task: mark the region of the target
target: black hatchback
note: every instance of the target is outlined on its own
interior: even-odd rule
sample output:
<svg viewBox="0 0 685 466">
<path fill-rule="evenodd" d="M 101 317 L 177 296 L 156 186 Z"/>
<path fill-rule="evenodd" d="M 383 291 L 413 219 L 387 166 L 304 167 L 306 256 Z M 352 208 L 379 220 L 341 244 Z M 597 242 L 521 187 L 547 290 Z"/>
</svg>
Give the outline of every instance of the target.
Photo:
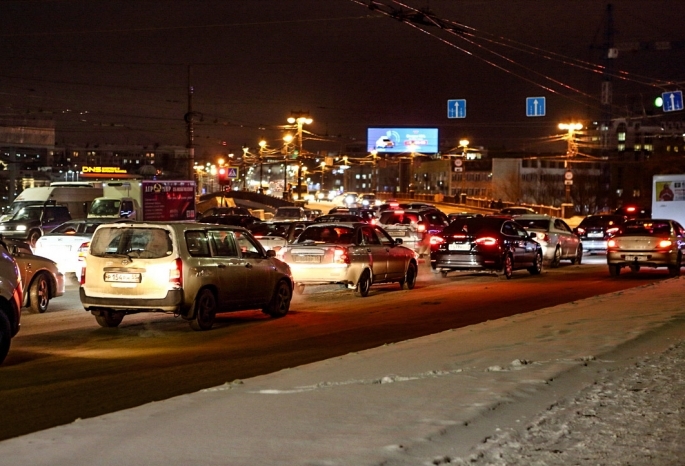
<svg viewBox="0 0 685 466">
<path fill-rule="evenodd" d="M 531 238 L 523 227 L 508 217 L 486 216 L 485 217 L 457 218 L 439 234 L 431 238 L 431 268 L 445 276 L 448 272 L 456 270 L 486 270 L 501 271 L 507 279 L 511 278 L 513 270 L 527 269 L 532 275 L 541 274 L 543 256 L 540 244 Z"/>
</svg>

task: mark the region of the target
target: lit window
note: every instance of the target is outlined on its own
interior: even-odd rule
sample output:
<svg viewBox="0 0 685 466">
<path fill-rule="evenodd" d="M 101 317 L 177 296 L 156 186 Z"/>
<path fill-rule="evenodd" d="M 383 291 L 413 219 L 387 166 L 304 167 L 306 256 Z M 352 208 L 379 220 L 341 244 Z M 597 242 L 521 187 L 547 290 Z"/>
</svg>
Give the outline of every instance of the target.
<svg viewBox="0 0 685 466">
<path fill-rule="evenodd" d="M 626 133 L 624 132 L 619 132 L 617 136 L 618 136 L 618 141 L 623 142 L 625 142 L 626 138 Z"/>
<path fill-rule="evenodd" d="M 634 149 L 637 153 L 637 151 L 641 151 L 642 148 L 641 144 L 636 144 Z"/>
<path fill-rule="evenodd" d="M 620 152 L 624 152 L 625 150 L 625 144 L 618 144 L 617 150 Z"/>
</svg>

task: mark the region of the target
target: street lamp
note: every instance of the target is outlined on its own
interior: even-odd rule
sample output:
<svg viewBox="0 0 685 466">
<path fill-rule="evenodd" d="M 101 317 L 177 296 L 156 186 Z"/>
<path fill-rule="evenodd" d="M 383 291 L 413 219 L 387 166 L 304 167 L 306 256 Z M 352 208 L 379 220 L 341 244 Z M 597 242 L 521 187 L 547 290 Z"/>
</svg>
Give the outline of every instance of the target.
<svg viewBox="0 0 685 466">
<path fill-rule="evenodd" d="M 259 144 L 260 149 L 259 150 L 259 160 L 260 168 L 259 189 L 258 191 L 260 194 L 263 193 L 263 153 L 267 143 L 266 142 L 265 140 L 260 140 L 258 144 Z"/>
<path fill-rule="evenodd" d="M 324 189 L 324 177 L 325 173 L 326 163 L 327 162 L 323 161 L 320 163 L 321 169 L 321 186 L 320 188 L 322 192 Z"/>
<path fill-rule="evenodd" d="M 293 137 L 291 134 L 286 134 L 283 138 L 285 145 L 285 152 L 283 174 L 283 192 L 282 196 L 285 200 L 288 185 L 287 180 L 287 168 L 289 149 L 289 145 L 292 143 Z"/>
<path fill-rule="evenodd" d="M 571 186 L 573 182 L 573 176 L 569 164 L 569 159 L 578 154 L 578 148 L 574 138 L 574 132 L 583 129 L 583 125 L 579 123 L 559 123 L 558 128 L 562 130 L 567 130 L 567 134 L 564 139 L 567 139 L 567 150 L 566 157 L 564 161 L 564 167 L 567 174 L 565 177 L 565 203 L 567 204 L 571 203 Z"/>
<path fill-rule="evenodd" d="M 463 147 L 462 155 L 464 158 L 464 160 L 467 156 L 467 151 L 469 143 L 469 140 L 465 139 L 461 139 L 459 142 L 459 147 Z"/>
<path fill-rule="evenodd" d="M 310 124 L 314 121 L 302 112 L 291 112 L 292 116 L 287 119 L 288 123 L 297 125 L 298 151 L 298 165 L 297 188 L 298 198 L 301 199 L 302 168 L 303 146 L 303 124 Z"/>
</svg>

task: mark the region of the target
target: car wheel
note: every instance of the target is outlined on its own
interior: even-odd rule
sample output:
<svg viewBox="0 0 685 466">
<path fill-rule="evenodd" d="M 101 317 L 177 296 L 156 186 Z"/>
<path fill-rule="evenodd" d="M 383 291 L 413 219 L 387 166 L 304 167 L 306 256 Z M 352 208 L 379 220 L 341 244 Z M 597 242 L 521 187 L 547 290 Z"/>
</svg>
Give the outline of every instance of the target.
<svg viewBox="0 0 685 466">
<path fill-rule="evenodd" d="M 292 296 L 292 292 L 289 285 L 284 280 L 280 280 L 276 286 L 270 302 L 263 310 L 264 313 L 274 318 L 285 316 L 288 312 Z"/>
<path fill-rule="evenodd" d="M 195 300 L 195 318 L 189 322 L 192 329 L 198 331 L 209 330 L 213 325 L 217 308 L 217 302 L 214 293 L 206 288 L 199 292 Z"/>
<path fill-rule="evenodd" d="M 511 254 L 507 253 L 504 258 L 502 271 L 504 276 L 507 280 L 511 279 L 511 278 L 513 274 L 513 259 Z"/>
<path fill-rule="evenodd" d="M 34 279 L 30 286 L 29 295 L 30 303 L 29 307 L 32 313 L 43 313 L 47 310 L 50 298 L 50 285 L 46 274 L 40 273 Z"/>
<path fill-rule="evenodd" d="M 414 288 L 416 283 L 417 273 L 416 267 L 412 262 L 408 266 L 405 277 L 402 284 L 404 288 L 406 285 L 406 289 L 410 290 Z"/>
<path fill-rule="evenodd" d="M 527 270 L 533 275 L 538 275 L 541 273 L 542 269 L 542 261 L 543 263 L 542 255 L 539 251 L 535 256 L 534 262 L 533 265 Z"/>
<path fill-rule="evenodd" d="M 122 321 L 124 317 L 124 312 L 106 311 L 101 311 L 100 314 L 96 315 L 95 316 L 97 322 L 101 327 L 108 328 L 118 327 L 118 326 Z"/>
<path fill-rule="evenodd" d="M 611 265 L 610 263 L 609 268 L 609 272 L 611 276 L 619 276 L 621 271 L 621 266 L 619 265 Z"/>
<path fill-rule="evenodd" d="M 371 276 L 369 270 L 365 269 L 360 276 L 359 281 L 355 289 L 355 293 L 357 296 L 364 297 L 368 296 L 371 284 L 372 284 L 371 280 Z"/>
<path fill-rule="evenodd" d="M 561 258 L 561 249 L 557 246 L 554 252 L 554 255 L 551 262 L 550 266 L 553 268 L 557 268 L 560 266 Z"/>
<path fill-rule="evenodd" d="M 583 252 L 582 245 L 579 245 L 577 248 L 575 257 L 571 259 L 571 264 L 573 265 L 578 264 L 579 266 L 582 262 Z"/>
<path fill-rule="evenodd" d="M 10 323 L 7 317 L 4 312 L 0 311 L 0 365 L 4 361 L 9 351 L 11 340 L 11 328 Z"/>
<path fill-rule="evenodd" d="M 296 284 L 294 290 L 296 294 L 301 295 L 303 294 L 305 289 L 305 285 L 303 284 Z"/>
<path fill-rule="evenodd" d="M 27 241 L 31 247 L 31 248 L 35 248 L 37 240 L 42 236 L 40 231 L 38 230 L 32 230 L 29 234 Z"/>
<path fill-rule="evenodd" d="M 669 275 L 671 277 L 676 277 L 680 275 L 681 271 L 682 262 L 682 258 L 680 254 L 679 254 L 677 258 L 677 262 L 673 265 L 668 267 Z"/>
</svg>

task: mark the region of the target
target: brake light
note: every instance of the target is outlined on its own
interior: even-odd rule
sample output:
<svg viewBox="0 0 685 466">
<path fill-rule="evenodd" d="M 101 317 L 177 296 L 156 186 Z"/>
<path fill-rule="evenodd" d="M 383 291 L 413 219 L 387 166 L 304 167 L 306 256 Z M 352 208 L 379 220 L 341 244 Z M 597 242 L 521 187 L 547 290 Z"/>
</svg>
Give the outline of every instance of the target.
<svg viewBox="0 0 685 466">
<path fill-rule="evenodd" d="M 607 229 L 606 234 L 610 236 L 616 234 L 619 230 L 619 228 L 618 227 L 615 227 Z"/>
<path fill-rule="evenodd" d="M 79 283 L 81 286 L 85 285 L 86 279 L 86 267 L 82 267 L 81 270 L 80 280 Z"/>
<path fill-rule="evenodd" d="M 444 243 L 444 239 L 442 237 L 436 236 L 432 236 L 430 239 L 430 244 L 433 245 L 438 245 L 442 243 Z"/>
<path fill-rule="evenodd" d="M 420 232 L 425 232 L 426 230 L 426 226 L 423 224 L 418 224 L 417 226 L 417 230 Z"/>
<path fill-rule="evenodd" d="M 628 207 L 627 206 L 626 211 L 631 213 L 636 211 L 636 208 L 631 206 L 632 207 Z"/>
<path fill-rule="evenodd" d="M 494 246 L 498 244 L 498 242 L 497 238 L 493 237 L 479 237 L 481 238 L 476 238 L 475 243 L 482 246 Z"/>
<path fill-rule="evenodd" d="M 399 215 L 404 214 L 404 211 L 402 210 L 397 210 L 396 209 L 395 214 Z"/>
<path fill-rule="evenodd" d="M 390 202 L 389 206 L 394 209 L 395 208 L 399 207 L 399 203 L 393 203 L 395 202 L 391 203 Z"/>
<path fill-rule="evenodd" d="M 347 249 L 346 248 L 342 248 L 336 247 L 334 251 L 334 262 L 337 263 L 346 264 L 350 264 L 350 260 Z"/>
<path fill-rule="evenodd" d="M 86 254 L 90 244 L 90 242 L 85 242 L 81 244 L 77 250 L 77 255 L 79 259 L 80 260 L 85 257 Z"/>
<path fill-rule="evenodd" d="M 374 218 L 370 220 L 370 224 L 372 225 L 376 225 L 377 224 L 377 220 Z"/>
<path fill-rule="evenodd" d="M 610 239 L 607 243 L 607 247 L 611 248 L 616 247 L 617 247 L 617 241 L 613 239 Z"/>
<path fill-rule="evenodd" d="M 177 258 L 174 262 L 170 264 L 169 279 L 169 283 L 172 288 L 178 289 L 182 288 L 182 270 L 183 264 L 181 259 Z"/>
<path fill-rule="evenodd" d="M 663 239 L 665 240 L 660 240 L 658 246 L 660 248 L 670 248 L 672 245 L 672 241 L 667 239 Z"/>
<path fill-rule="evenodd" d="M 578 226 L 576 230 L 579 235 L 584 235 L 586 231 L 585 228 L 579 227 Z"/>
<path fill-rule="evenodd" d="M 452 238 L 459 239 L 465 238 L 467 236 L 464 234 L 454 234 L 453 233 Z"/>
<path fill-rule="evenodd" d="M 536 240 L 540 240 L 545 242 L 549 242 L 550 239 L 548 234 L 547 233 L 537 232 L 535 234 L 535 238 Z"/>
</svg>

